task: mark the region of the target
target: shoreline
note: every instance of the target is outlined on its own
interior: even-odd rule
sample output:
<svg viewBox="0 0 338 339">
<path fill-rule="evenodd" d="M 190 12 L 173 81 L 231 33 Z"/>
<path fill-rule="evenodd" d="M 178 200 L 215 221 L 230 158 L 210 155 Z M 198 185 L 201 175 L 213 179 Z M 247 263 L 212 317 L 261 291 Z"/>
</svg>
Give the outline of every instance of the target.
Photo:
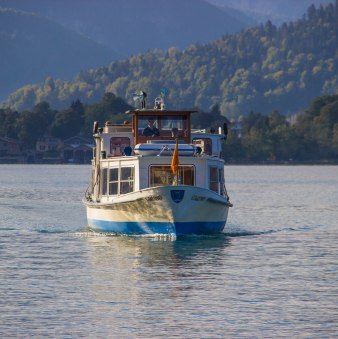
<svg viewBox="0 0 338 339">
<path fill-rule="evenodd" d="M 310 165 L 308 166 L 317 165 L 338 165 L 338 160 L 336 161 L 330 161 L 326 160 L 324 161 L 272 161 L 249 162 L 226 162 L 225 160 L 225 165 L 230 166 L 234 165 L 237 166 L 241 165 L 246 166 L 254 165 L 255 166 L 261 165 L 266 166 L 281 166 L 286 165 L 284 166 L 289 166 L 296 165 L 294 166 L 303 165 Z"/>
<path fill-rule="evenodd" d="M 230 162 L 225 161 L 225 166 L 308 166 L 320 165 L 324 166 L 326 165 L 333 166 L 338 166 L 338 161 L 321 160 L 323 161 L 308 161 L 266 161 L 254 162 L 244 161 L 240 162 L 228 161 Z M 91 165 L 91 163 L 69 163 L 63 162 L 58 159 L 52 160 L 31 162 L 23 161 L 18 161 L 15 159 L 0 159 L 0 165 L 68 165 L 72 166 L 77 165 Z"/>
</svg>

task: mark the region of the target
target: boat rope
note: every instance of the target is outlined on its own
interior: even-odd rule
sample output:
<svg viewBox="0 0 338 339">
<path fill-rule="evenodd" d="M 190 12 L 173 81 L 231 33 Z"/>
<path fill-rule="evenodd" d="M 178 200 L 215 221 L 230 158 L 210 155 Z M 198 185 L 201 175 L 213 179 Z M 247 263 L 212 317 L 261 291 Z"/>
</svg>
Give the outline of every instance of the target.
<svg viewBox="0 0 338 339">
<path fill-rule="evenodd" d="M 158 155 L 156 156 L 161 156 L 164 151 L 168 151 L 170 154 L 171 156 L 173 153 L 171 149 L 168 145 L 164 145 L 164 147 L 163 145 Z"/>
<path fill-rule="evenodd" d="M 85 192 L 85 196 L 86 200 L 92 200 L 92 194 L 93 196 L 95 186 L 97 185 L 99 181 L 100 171 L 97 171 L 97 175 L 93 184 L 93 181 L 90 182 Z M 90 193 L 89 191 L 90 189 Z"/>
</svg>

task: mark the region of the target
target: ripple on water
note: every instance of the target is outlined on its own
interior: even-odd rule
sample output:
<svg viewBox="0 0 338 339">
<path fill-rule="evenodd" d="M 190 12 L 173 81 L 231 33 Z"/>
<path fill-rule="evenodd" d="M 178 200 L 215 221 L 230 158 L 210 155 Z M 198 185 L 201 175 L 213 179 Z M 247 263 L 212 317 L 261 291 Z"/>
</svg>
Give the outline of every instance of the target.
<svg viewBox="0 0 338 339">
<path fill-rule="evenodd" d="M 85 210 L 80 200 L 88 183 L 89 166 L 0 166 L 1 177 L 0 198 L 0 295 L 1 318 L 0 336 L 4 338 L 19 337 L 143 337 L 248 337 L 334 337 L 337 332 L 337 302 L 338 212 L 334 205 L 338 198 L 338 167 L 306 167 L 232 166 L 226 168 L 227 185 L 234 207 L 230 209 L 228 223 L 223 234 L 211 236 L 186 236 L 173 239 L 159 236 L 154 238 L 123 236 L 92 232 L 86 226 Z"/>
</svg>

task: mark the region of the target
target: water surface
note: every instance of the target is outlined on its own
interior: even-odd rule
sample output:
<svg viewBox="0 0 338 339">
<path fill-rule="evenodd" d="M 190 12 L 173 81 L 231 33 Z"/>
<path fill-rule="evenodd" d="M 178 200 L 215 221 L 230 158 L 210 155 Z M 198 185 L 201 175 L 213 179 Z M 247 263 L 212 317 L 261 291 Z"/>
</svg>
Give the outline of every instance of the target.
<svg viewBox="0 0 338 339">
<path fill-rule="evenodd" d="M 216 236 L 187 236 L 174 240 L 166 238 L 118 237 L 89 232 L 86 228 L 85 210 L 81 200 L 89 179 L 90 166 L 0 165 L 0 337 L 135 337 L 267 337 L 276 336 L 299 337 L 334 337 L 338 332 L 338 285 L 337 246 L 338 238 L 338 166 L 226 166 L 226 183 L 233 207 L 230 211 L 226 233 Z"/>
</svg>

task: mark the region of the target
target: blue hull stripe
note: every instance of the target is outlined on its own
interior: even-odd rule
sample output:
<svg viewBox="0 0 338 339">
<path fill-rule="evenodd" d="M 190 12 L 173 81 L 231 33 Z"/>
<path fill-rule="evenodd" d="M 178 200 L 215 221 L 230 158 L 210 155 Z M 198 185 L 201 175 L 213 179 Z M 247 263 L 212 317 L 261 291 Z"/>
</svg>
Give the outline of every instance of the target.
<svg viewBox="0 0 338 339">
<path fill-rule="evenodd" d="M 195 234 L 209 234 L 220 233 L 224 229 L 225 223 L 224 221 L 216 222 L 175 222 L 174 224 L 167 222 L 115 222 L 89 219 L 87 224 L 91 227 L 99 231 L 116 233 L 121 234 L 134 234 L 138 235 L 145 234 L 170 234 L 175 233 L 176 235 Z"/>
</svg>

